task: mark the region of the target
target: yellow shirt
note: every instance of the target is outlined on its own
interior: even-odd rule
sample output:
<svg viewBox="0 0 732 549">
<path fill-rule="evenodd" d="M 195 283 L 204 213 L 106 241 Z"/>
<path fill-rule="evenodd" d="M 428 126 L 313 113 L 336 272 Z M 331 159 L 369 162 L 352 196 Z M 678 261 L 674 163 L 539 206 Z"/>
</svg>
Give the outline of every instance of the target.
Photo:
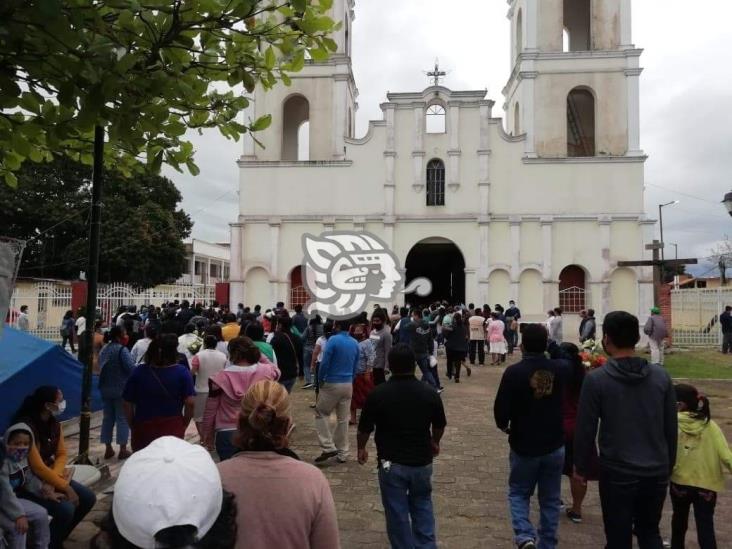
<svg viewBox="0 0 732 549">
<path fill-rule="evenodd" d="M 724 468 L 732 473 L 732 453 L 723 433 L 717 424 L 713 420 L 706 423 L 702 420 L 693 418 L 688 412 L 680 412 L 678 416 L 679 426 L 679 433 L 676 463 L 671 476 L 671 481 L 680 485 L 696 487 L 720 493 L 725 487 Z"/>
<path fill-rule="evenodd" d="M 240 330 L 240 325 L 234 321 L 233 323 L 229 323 L 225 324 L 222 328 L 222 334 L 224 341 L 228 342 L 233 339 L 239 336 Z"/>
</svg>

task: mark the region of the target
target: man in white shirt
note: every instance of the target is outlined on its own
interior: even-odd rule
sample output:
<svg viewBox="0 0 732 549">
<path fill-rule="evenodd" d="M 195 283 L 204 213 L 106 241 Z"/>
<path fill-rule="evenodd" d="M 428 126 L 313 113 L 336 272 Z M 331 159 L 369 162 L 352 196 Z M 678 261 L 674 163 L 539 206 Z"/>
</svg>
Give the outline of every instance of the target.
<svg viewBox="0 0 732 549">
<path fill-rule="evenodd" d="M 136 366 L 141 364 L 144 362 L 147 351 L 152 340 L 157 336 L 157 332 L 154 326 L 148 324 L 145 328 L 145 337 L 137 341 L 134 345 L 131 351 L 131 355 Z"/>
<path fill-rule="evenodd" d="M 17 319 L 16 324 L 17 328 L 22 331 L 29 332 L 29 316 L 27 312 L 28 306 L 23 304 L 20 308 L 20 312 Z"/>
<path fill-rule="evenodd" d="M 485 360 L 485 318 L 482 316 L 480 308 L 476 308 L 468 320 L 470 341 L 469 342 L 469 360 L 471 365 L 475 365 L 476 351 L 477 350 L 479 365 L 483 367 Z"/>
</svg>

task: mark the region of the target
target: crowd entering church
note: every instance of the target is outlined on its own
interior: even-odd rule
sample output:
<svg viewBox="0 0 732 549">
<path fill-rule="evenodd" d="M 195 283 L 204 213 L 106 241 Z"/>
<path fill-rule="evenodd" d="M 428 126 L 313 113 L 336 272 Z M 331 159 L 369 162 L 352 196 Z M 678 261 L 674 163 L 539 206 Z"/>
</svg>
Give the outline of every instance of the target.
<svg viewBox="0 0 732 549">
<path fill-rule="evenodd" d="M 554 308 L 545 324 L 522 322 L 521 309 L 511 300 L 507 308 L 437 303 L 421 308 L 379 308 L 346 321 L 306 317 L 299 305 L 290 313 L 281 302 L 271 309 L 175 303 L 141 309 L 121 308 L 111 327 L 96 327 L 106 340 L 99 352 L 100 386 L 104 404 L 101 438 L 107 449 L 104 458 L 125 460 L 114 490 L 113 507 L 92 547 L 234 547 L 335 548 L 340 546 L 336 506 L 327 480 L 317 467 L 337 467 L 351 458 L 349 425 L 355 426 L 358 464 L 369 464 L 368 440 L 375 434 L 379 486 L 389 541 L 393 548 L 436 547 L 438 538 L 432 500 L 432 464 L 439 456 L 447 420 L 441 394 L 449 383 L 465 382 L 475 368 L 503 365 L 508 354 L 522 352 L 521 360 L 505 368 L 494 404 L 495 425 L 509 435 L 510 469 L 507 492 L 516 546 L 522 549 L 558 547 L 562 474 L 570 478 L 571 500 L 564 512 L 566 519 L 579 525 L 588 482 L 598 482 L 608 548 L 630 548 L 635 536 L 641 549 L 663 547 L 658 523 L 668 492 L 673 510 L 671 548 L 683 548 L 690 509 L 693 505 L 700 547 L 716 547 L 713 518 L 717 493 L 724 488 L 723 468 L 732 470 L 732 455 L 721 430 L 711 418 L 709 399 L 689 385 L 674 385 L 662 366 L 635 356 L 641 330 L 636 317 L 623 311 L 606 314 L 600 330 L 592 310 L 584 311 L 576 339 L 587 342 L 601 333 L 608 363 L 589 372 L 576 344 L 563 341 L 562 310 Z M 58 387 L 40 387 L 24 401 L 4 439 L 0 484 L 0 527 L 7 547 L 63 547 L 64 540 L 95 504 L 95 494 L 71 478 L 61 425 L 55 418 L 66 406 Z M 290 446 L 290 434 L 302 421 L 314 421 L 321 453 L 310 466 Z M 296 390 L 311 396 L 314 419 L 293 416 L 290 393 Z M 537 487 L 540 516 L 538 529 L 530 522 L 530 501 Z M 193 420 L 201 444 L 185 442 L 185 431 Z M 437 368 L 442 354 L 447 358 L 443 373 Z"/>
</svg>

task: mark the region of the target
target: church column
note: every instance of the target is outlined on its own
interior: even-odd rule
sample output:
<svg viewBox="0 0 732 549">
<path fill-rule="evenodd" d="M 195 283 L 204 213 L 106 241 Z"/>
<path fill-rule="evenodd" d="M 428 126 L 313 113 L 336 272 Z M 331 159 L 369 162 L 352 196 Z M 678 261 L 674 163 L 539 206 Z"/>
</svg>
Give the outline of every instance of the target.
<svg viewBox="0 0 732 549">
<path fill-rule="evenodd" d="M 592 281 L 597 283 L 593 288 L 599 288 L 600 294 L 600 299 L 593 295 L 591 297 L 591 303 L 586 303 L 586 307 L 599 308 L 600 314 L 604 316 L 610 309 L 611 304 L 610 285 L 610 275 L 611 265 L 610 261 L 611 255 L 611 219 L 605 216 L 598 219 L 600 236 L 599 241 L 602 257 L 602 274 L 601 279 L 597 281 Z"/>
<path fill-rule="evenodd" d="M 490 159 L 491 155 L 490 142 L 490 124 L 492 101 L 483 101 L 480 107 L 480 129 L 478 157 L 479 178 L 478 176 L 479 196 L 480 201 L 478 210 L 480 216 L 488 216 L 490 212 Z"/>
<path fill-rule="evenodd" d="M 632 34 L 632 17 L 631 0 L 620 0 L 620 49 L 633 49 Z"/>
<path fill-rule="evenodd" d="M 460 185 L 460 158 L 461 154 L 460 145 L 460 108 L 458 104 L 448 104 L 447 118 L 449 147 L 448 154 L 448 175 L 447 180 L 448 186 L 452 191 L 456 191 Z"/>
<path fill-rule="evenodd" d="M 414 130 L 412 160 L 413 169 L 412 180 L 413 189 L 417 192 L 421 192 L 425 185 L 425 168 L 424 163 L 425 159 L 424 142 L 425 116 L 425 102 L 416 102 L 412 104 L 414 121 Z"/>
<path fill-rule="evenodd" d="M 343 160 L 345 157 L 345 138 L 347 123 L 348 110 L 346 105 L 348 93 L 348 87 L 349 75 L 334 75 L 333 96 L 332 100 L 333 102 L 333 130 L 333 160 Z"/>
<path fill-rule="evenodd" d="M 279 254 L 280 245 L 279 247 L 281 228 L 281 219 L 277 218 L 270 218 L 269 222 L 270 232 L 270 302 L 273 304 L 279 301 L 288 301 L 282 291 L 282 282 L 280 277 Z"/>
<path fill-rule="evenodd" d="M 385 204 L 384 227 L 384 239 L 389 248 L 393 250 L 393 232 L 395 217 L 395 161 L 396 157 L 395 142 L 395 110 L 396 106 L 387 102 L 383 107 L 386 124 L 386 148 L 384 152 L 385 166 L 385 181 L 384 186 Z"/>
<path fill-rule="evenodd" d="M 637 269 L 639 284 L 639 307 L 638 316 L 642 326 L 649 316 L 649 310 L 654 304 L 654 292 L 653 267 L 642 267 Z M 652 259 L 652 251 L 645 249 L 645 245 L 653 242 L 655 231 L 655 222 L 647 219 L 641 219 L 639 222 L 641 234 L 639 256 L 646 260 Z"/>
<path fill-rule="evenodd" d="M 512 299 L 517 300 L 519 291 L 519 280 L 521 267 L 520 262 L 521 226 L 522 220 L 517 217 L 511 217 L 509 221 L 511 248 L 511 272 L 510 276 L 511 280 L 511 285 Z"/>
<path fill-rule="evenodd" d="M 489 261 L 488 257 L 490 233 L 490 219 L 486 216 L 482 216 L 479 220 L 479 243 L 478 290 L 477 303 L 487 303 L 489 286 L 488 275 Z"/>
<path fill-rule="evenodd" d="M 526 27 L 525 38 L 525 51 L 537 51 L 538 27 L 537 29 L 538 19 L 538 0 L 526 0 L 525 11 L 525 23 Z"/>
<path fill-rule="evenodd" d="M 231 241 L 230 250 L 231 250 L 229 275 L 230 291 L 229 303 L 231 308 L 235 304 L 245 302 L 245 283 L 243 269 L 243 245 L 245 225 L 241 223 L 230 223 L 231 233 Z M 222 263 L 222 278 L 223 276 L 223 261 Z"/>
<path fill-rule="evenodd" d="M 523 112 L 522 120 L 524 133 L 526 134 L 525 143 L 525 155 L 529 158 L 536 158 L 537 154 L 535 150 L 535 131 L 534 96 L 535 80 L 538 75 L 538 72 L 521 72 L 519 76 L 523 81 L 523 94 L 521 100 L 521 108 Z"/>
<path fill-rule="evenodd" d="M 242 160 L 256 160 L 256 145 L 252 135 L 250 132 L 245 132 L 242 137 L 243 149 L 243 155 Z M 248 97 L 249 104 L 243 112 L 243 123 L 248 124 L 256 119 L 256 108 L 254 94 L 250 97 Z"/>
<path fill-rule="evenodd" d="M 640 76 L 643 70 L 637 66 L 639 61 L 639 57 L 632 57 L 628 58 L 628 63 L 636 66 L 625 70 L 627 86 L 627 102 L 628 148 L 627 156 L 642 156 L 643 152 L 640 147 L 640 108 L 639 104 L 640 86 Z"/>
<path fill-rule="evenodd" d="M 544 294 L 543 310 L 547 310 L 558 305 L 558 283 L 554 280 L 553 273 L 553 217 L 542 217 L 540 221 L 542 232 L 543 262 L 542 271 Z"/>
</svg>

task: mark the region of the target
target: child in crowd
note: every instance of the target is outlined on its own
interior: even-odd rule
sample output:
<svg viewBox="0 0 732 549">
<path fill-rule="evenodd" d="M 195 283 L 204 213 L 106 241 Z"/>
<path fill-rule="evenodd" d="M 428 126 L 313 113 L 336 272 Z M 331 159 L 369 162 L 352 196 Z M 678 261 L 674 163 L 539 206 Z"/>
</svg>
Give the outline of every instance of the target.
<svg viewBox="0 0 732 549">
<path fill-rule="evenodd" d="M 673 508 L 671 549 L 684 549 L 690 507 L 693 505 L 697 531 L 698 542 L 701 549 L 712 549 L 717 547 L 714 529 L 714 513 L 718 492 L 724 488 L 725 482 L 723 474 L 725 468 L 732 472 L 732 453 L 722 431 L 711 418 L 709 400 L 690 385 L 680 384 L 675 387 L 678 410 L 679 433 L 677 459 L 671 478 L 670 493 Z"/>
<path fill-rule="evenodd" d="M 23 549 L 27 547 L 37 549 L 46 549 L 50 541 L 49 519 L 47 511 L 41 506 L 22 497 L 24 493 L 47 499 L 59 498 L 52 487 L 46 487 L 31 471 L 27 459 L 31 446 L 34 442 L 31 428 L 22 422 L 8 428 L 4 438 L 5 450 L 4 459 L 0 459 L 0 529 L 4 530 L 4 535 L 8 549 Z M 30 539 L 26 542 L 27 534 Z M 0 541 L 0 548 L 4 543 Z"/>
</svg>

